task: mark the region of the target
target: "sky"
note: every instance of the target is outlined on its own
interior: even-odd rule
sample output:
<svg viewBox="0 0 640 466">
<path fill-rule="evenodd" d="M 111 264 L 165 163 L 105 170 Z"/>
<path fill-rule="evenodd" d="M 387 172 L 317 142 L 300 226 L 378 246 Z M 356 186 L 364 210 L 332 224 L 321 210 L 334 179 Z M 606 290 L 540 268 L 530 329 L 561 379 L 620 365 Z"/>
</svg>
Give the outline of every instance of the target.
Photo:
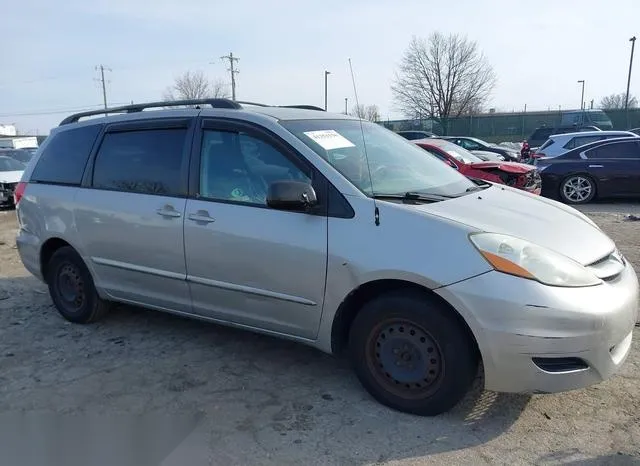
<svg viewBox="0 0 640 466">
<path fill-rule="evenodd" d="M 581 80 L 585 80 L 585 100 L 598 102 L 603 96 L 626 91 L 631 36 L 640 36 L 640 0 L 535 0 L 457 0 L 453 2 L 398 0 L 326 0 L 322 1 L 288 0 L 147 0 L 58 0 L 50 3 L 43 0 L 0 0 L 2 51 L 0 66 L 0 124 L 16 124 L 22 134 L 45 134 L 71 112 L 101 107 L 102 92 L 95 66 L 102 64 L 110 70 L 106 72 L 108 105 L 160 100 L 175 78 L 187 71 L 203 71 L 210 79 L 230 81 L 226 64 L 219 58 L 232 52 L 238 58 L 237 99 L 280 105 L 293 104 L 324 105 L 324 71 L 328 69 L 328 111 L 343 112 L 346 98 L 350 109 L 355 102 L 348 60 L 352 60 L 359 103 L 378 106 L 383 120 L 403 117 L 395 108 L 390 88 L 399 62 L 412 37 L 426 37 L 434 31 L 463 34 L 477 43 L 498 76 L 496 85 L 486 106 L 502 111 L 539 110 L 580 107 Z M 640 95 L 640 53 L 636 53 L 636 68 L 632 76 L 631 95 Z"/>
</svg>

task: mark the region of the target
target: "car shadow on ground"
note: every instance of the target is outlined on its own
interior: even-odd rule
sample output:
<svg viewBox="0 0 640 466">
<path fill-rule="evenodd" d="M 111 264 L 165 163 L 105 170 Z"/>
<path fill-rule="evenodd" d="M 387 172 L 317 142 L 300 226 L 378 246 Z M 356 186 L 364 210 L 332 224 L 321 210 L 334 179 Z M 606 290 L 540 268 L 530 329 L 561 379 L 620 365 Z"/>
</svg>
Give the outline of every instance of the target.
<svg viewBox="0 0 640 466">
<path fill-rule="evenodd" d="M 375 402 L 361 387 L 344 358 L 332 357 L 300 344 L 235 329 L 128 306 L 118 306 L 102 321 L 89 325 L 74 325 L 62 319 L 52 305 L 45 286 L 31 277 L 0 278 L 0 329 L 11 329 L 0 340 L 0 410 L 53 410 L 60 412 L 203 413 L 198 430 L 207 434 L 208 448 L 230 464 L 247 464 L 258 456 L 310 464 L 346 463 L 359 464 L 425 456 L 473 447 L 491 441 L 510 429 L 527 405 L 530 396 L 501 394 L 483 391 L 480 375 L 467 397 L 450 412 L 432 418 L 413 416 L 393 411 Z"/>
</svg>

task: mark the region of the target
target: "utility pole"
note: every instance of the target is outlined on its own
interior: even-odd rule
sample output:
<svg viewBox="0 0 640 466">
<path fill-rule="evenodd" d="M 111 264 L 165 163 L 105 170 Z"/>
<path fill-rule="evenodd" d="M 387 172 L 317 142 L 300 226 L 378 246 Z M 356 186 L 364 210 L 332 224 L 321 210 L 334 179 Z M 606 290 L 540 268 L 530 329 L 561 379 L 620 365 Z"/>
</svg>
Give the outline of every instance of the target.
<svg viewBox="0 0 640 466">
<path fill-rule="evenodd" d="M 100 71 L 100 78 L 97 80 L 101 82 L 102 89 L 103 99 L 104 108 L 107 109 L 107 104 L 106 85 L 104 72 L 105 70 L 109 71 L 113 71 L 109 68 L 108 68 L 101 64 L 101 65 L 95 67 L 95 69 Z"/>
<path fill-rule="evenodd" d="M 327 76 L 332 73 L 326 70 L 324 72 L 324 95 L 325 99 L 324 106 L 325 111 L 327 111 L 327 94 L 328 96 L 327 87 Z"/>
<path fill-rule="evenodd" d="M 581 102 L 581 106 L 580 109 L 583 110 L 584 108 L 584 95 L 585 81 L 583 80 L 578 80 L 577 82 L 582 84 Z"/>
<path fill-rule="evenodd" d="M 632 43 L 631 51 L 629 67 L 627 87 L 626 94 L 625 105 L 625 109 L 627 129 L 630 127 L 628 107 L 629 101 L 629 93 L 631 76 L 633 59 L 634 53 L 634 49 L 636 37 L 634 36 L 628 40 Z"/>
<path fill-rule="evenodd" d="M 345 115 L 348 115 L 348 97 L 345 97 Z"/>
<path fill-rule="evenodd" d="M 223 60 L 228 59 L 231 66 L 227 69 L 230 73 L 231 77 L 232 100 L 236 101 L 236 88 L 235 75 L 240 72 L 234 68 L 234 62 L 239 61 L 239 58 L 233 56 L 232 52 L 230 52 L 229 55 L 220 57 Z"/>
</svg>

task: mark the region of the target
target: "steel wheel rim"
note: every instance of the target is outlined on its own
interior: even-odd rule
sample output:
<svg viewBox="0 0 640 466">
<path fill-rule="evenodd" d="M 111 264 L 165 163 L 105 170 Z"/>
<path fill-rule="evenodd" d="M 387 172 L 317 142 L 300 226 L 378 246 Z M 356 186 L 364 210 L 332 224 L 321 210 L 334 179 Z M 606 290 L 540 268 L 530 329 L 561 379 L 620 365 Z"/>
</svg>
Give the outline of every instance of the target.
<svg viewBox="0 0 640 466">
<path fill-rule="evenodd" d="M 77 311 L 83 306 L 85 299 L 84 281 L 78 268 L 74 264 L 66 263 L 61 266 L 56 278 L 56 282 L 57 294 L 65 306 L 72 311 Z"/>
<path fill-rule="evenodd" d="M 444 374 L 444 362 L 441 350 L 435 339 L 422 327 L 412 322 L 404 320 L 390 320 L 381 323 L 371 333 L 368 341 L 367 356 L 367 362 L 376 381 L 391 393 L 406 399 L 417 399 L 426 397 L 434 393 L 440 385 Z"/>
<path fill-rule="evenodd" d="M 574 202 L 583 202 L 591 196 L 593 188 L 591 181 L 585 177 L 579 176 L 578 176 L 567 179 L 563 185 L 563 193 L 566 198 Z"/>
</svg>

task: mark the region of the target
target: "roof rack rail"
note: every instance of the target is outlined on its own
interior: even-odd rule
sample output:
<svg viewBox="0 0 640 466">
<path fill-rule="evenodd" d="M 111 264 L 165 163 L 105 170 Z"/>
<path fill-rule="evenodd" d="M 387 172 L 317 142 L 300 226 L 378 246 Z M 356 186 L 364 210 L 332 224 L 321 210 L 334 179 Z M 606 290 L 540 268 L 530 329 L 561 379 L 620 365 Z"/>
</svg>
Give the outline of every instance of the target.
<svg viewBox="0 0 640 466">
<path fill-rule="evenodd" d="M 278 106 L 281 108 L 294 108 L 310 110 L 323 111 L 325 111 L 325 109 L 316 106 L 310 105 L 286 105 L 282 106 Z"/>
<path fill-rule="evenodd" d="M 77 122 L 84 117 L 104 114 L 105 115 L 112 113 L 133 113 L 140 112 L 148 108 L 173 107 L 191 105 L 209 105 L 214 108 L 241 109 L 241 105 L 233 100 L 221 98 L 214 98 L 210 99 L 195 99 L 171 101 L 163 101 L 147 103 L 135 104 L 98 110 L 87 111 L 74 114 L 67 117 L 60 123 L 60 126 Z"/>
<path fill-rule="evenodd" d="M 234 101 L 237 103 L 241 104 L 257 106 L 262 107 L 269 107 L 269 105 L 261 103 L 254 102 L 248 101 Z"/>
</svg>

